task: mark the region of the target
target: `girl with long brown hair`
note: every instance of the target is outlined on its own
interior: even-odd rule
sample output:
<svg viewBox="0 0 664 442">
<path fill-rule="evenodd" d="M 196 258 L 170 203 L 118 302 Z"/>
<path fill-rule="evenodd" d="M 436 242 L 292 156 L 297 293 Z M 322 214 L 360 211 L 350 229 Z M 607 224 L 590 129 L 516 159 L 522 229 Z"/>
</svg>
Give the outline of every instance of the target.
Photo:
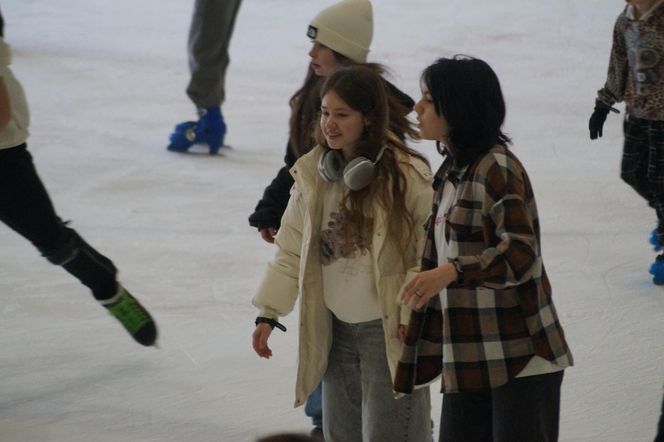
<svg viewBox="0 0 664 442">
<path fill-rule="evenodd" d="M 258 356 L 269 358 L 272 354 L 268 339 L 274 327 L 284 328 L 277 320 L 292 311 L 298 296 L 300 300 L 300 340 L 296 389 L 296 406 L 323 380 L 323 429 L 326 441 L 431 441 L 429 390 L 420 390 L 401 399 L 394 398 L 392 380 L 402 346 L 401 341 L 411 310 L 397 301 L 398 294 L 405 284 L 419 269 L 419 257 L 424 239 L 423 227 L 432 199 L 431 172 L 425 159 L 407 146 L 389 127 L 389 109 L 384 83 L 376 72 L 367 67 L 355 66 L 337 69 L 322 85 L 320 116 L 317 137 L 320 143 L 297 161 L 292 170 L 295 183 L 275 241 L 278 249 L 253 300 L 259 311 L 252 343 Z"/>
</svg>

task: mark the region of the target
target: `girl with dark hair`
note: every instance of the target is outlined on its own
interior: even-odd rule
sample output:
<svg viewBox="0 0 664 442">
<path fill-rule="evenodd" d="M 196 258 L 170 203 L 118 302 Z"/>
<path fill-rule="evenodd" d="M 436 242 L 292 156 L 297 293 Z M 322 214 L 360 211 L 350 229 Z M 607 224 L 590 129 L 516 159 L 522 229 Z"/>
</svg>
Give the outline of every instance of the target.
<svg viewBox="0 0 664 442">
<path fill-rule="evenodd" d="M 422 138 L 436 141 L 440 150 L 446 157 L 434 180 L 435 195 L 422 262 L 422 271 L 405 286 L 401 298 L 413 311 L 395 381 L 395 391 L 410 393 L 418 386 L 427 385 L 441 375 L 443 396 L 440 441 L 556 441 L 558 435 L 560 391 L 564 369 L 574 363 L 550 295 L 551 289 L 543 264 L 540 245 L 540 230 L 536 204 L 531 183 L 523 166 L 506 145 L 511 142 L 501 129 L 505 116 L 505 105 L 497 76 L 484 61 L 464 56 L 457 56 L 451 59 L 441 59 L 425 69 L 421 79 L 422 98 L 415 106 Z"/>
<path fill-rule="evenodd" d="M 432 197 L 431 174 L 427 162 L 390 131 L 387 98 L 382 78 L 368 67 L 342 67 L 326 79 L 320 94 L 321 111 L 317 137 L 320 144 L 298 159 L 291 172 L 295 183 L 275 241 L 278 248 L 274 261 L 269 266 L 253 302 L 260 310 L 253 336 L 253 348 L 259 356 L 269 358 L 272 354 L 267 341 L 274 327 L 284 328 L 276 321 L 293 309 L 299 295 L 300 301 L 299 352 L 295 404 L 299 406 L 323 378 L 323 429 L 326 442 L 381 441 L 431 441 L 429 390 L 420 390 L 401 399 L 395 399 L 392 389 L 394 371 L 399 357 L 410 309 L 396 300 L 406 281 L 419 270 L 419 256 L 424 239 L 423 225 L 428 215 Z"/>
</svg>

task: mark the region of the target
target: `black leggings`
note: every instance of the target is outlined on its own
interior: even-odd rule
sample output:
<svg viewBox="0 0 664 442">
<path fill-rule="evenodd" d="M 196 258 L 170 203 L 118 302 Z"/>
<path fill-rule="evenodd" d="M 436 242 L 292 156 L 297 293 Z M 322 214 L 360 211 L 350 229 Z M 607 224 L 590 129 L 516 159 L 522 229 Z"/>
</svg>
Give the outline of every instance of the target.
<svg viewBox="0 0 664 442">
<path fill-rule="evenodd" d="M 0 149 L 0 220 L 28 240 L 52 263 L 63 267 L 85 285 L 90 288 L 97 299 L 107 299 L 113 296 L 117 290 L 116 275 L 117 271 L 112 262 L 85 242 L 76 231 L 66 226 L 57 215 L 47 192 L 37 173 L 26 144 L 8 149 Z"/>
</svg>

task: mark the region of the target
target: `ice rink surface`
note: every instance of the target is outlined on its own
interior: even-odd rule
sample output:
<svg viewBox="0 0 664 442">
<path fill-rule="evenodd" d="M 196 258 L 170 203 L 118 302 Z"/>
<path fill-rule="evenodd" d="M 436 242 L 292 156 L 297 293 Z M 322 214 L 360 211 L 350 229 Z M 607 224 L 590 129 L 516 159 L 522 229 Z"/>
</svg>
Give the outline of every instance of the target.
<svg viewBox="0 0 664 442">
<path fill-rule="evenodd" d="M 302 409 L 293 409 L 297 334 L 274 333 L 271 343 L 275 356 L 268 361 L 257 358 L 249 345 L 256 311 L 249 302 L 273 251 L 246 222 L 264 188 L 281 166 L 287 137 L 288 99 L 302 82 L 308 61 L 307 23 L 328 1 L 244 0 L 232 44 L 224 113 L 229 129 L 225 156 L 179 155 L 164 150 L 174 124 L 194 117 L 194 111 L 184 92 L 188 77 L 186 39 L 193 2 L 178 0 L 9 0 L 2 2 L 6 39 L 14 48 L 14 71 L 24 85 L 33 111 L 29 147 L 60 215 L 118 266 L 122 282 L 152 311 L 161 329 L 160 349 L 140 348 L 93 300 L 86 289 L 61 269 L 48 264 L 28 242 L 0 225 L 0 442 L 49 441 L 188 441 L 254 441 L 258 436 L 282 430 L 308 431 L 311 426 Z M 625 2 L 621 0 L 476 0 L 374 0 L 375 32 L 370 60 L 385 63 L 392 71 L 392 82 L 415 98 L 419 98 L 419 72 L 438 57 L 464 53 L 483 58 L 493 66 L 502 82 L 509 112 L 505 127 L 534 184 L 540 212 L 544 261 L 553 286 L 555 302 L 577 364 L 566 372 L 563 385 L 560 440 L 566 442 L 647 442 L 654 438 L 664 385 L 664 288 L 653 286 L 646 270 L 655 256 L 646 240 L 656 221 L 653 211 L 618 177 L 622 143 L 622 115 L 610 114 L 601 140 L 589 141 L 587 123 L 597 90 L 604 84 L 614 22 Z M 414 144 L 437 167 L 441 162 L 431 141 Z M 439 421 L 441 396 L 432 386 L 433 420 Z M 297 330 L 295 313 L 283 320 L 290 330 Z"/>
</svg>

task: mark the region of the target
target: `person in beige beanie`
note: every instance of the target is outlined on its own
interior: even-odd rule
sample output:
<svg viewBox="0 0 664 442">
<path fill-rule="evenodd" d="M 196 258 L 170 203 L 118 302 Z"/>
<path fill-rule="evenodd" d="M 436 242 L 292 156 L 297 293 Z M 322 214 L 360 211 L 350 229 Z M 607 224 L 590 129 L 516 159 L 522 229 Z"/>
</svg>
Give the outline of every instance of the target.
<svg viewBox="0 0 664 442">
<path fill-rule="evenodd" d="M 319 12 L 312 20 L 309 26 L 307 34 L 313 40 L 357 63 L 366 63 L 373 35 L 373 28 L 372 5 L 368 0 L 343 0 Z"/>
<path fill-rule="evenodd" d="M 371 2 L 367 0 L 342 0 L 320 11 L 311 21 L 307 29 L 307 36 L 312 40 L 312 46 L 308 54 L 310 59 L 303 84 L 293 95 L 290 100 L 291 111 L 289 137 L 286 149 L 285 164 L 271 183 L 266 189 L 262 198 L 249 218 L 249 224 L 258 229 L 262 238 L 267 242 L 272 243 L 288 200 L 293 181 L 289 171 L 298 158 L 309 151 L 314 145 L 313 132 L 320 110 L 320 100 L 318 93 L 323 80 L 342 65 L 366 64 L 384 77 L 386 69 L 381 64 L 367 62 L 373 35 L 373 11 Z M 414 100 L 384 79 L 384 85 L 387 89 L 390 110 L 389 119 L 390 129 L 403 140 L 407 136 L 418 140 L 419 134 L 405 116 L 413 110 Z"/>
</svg>

